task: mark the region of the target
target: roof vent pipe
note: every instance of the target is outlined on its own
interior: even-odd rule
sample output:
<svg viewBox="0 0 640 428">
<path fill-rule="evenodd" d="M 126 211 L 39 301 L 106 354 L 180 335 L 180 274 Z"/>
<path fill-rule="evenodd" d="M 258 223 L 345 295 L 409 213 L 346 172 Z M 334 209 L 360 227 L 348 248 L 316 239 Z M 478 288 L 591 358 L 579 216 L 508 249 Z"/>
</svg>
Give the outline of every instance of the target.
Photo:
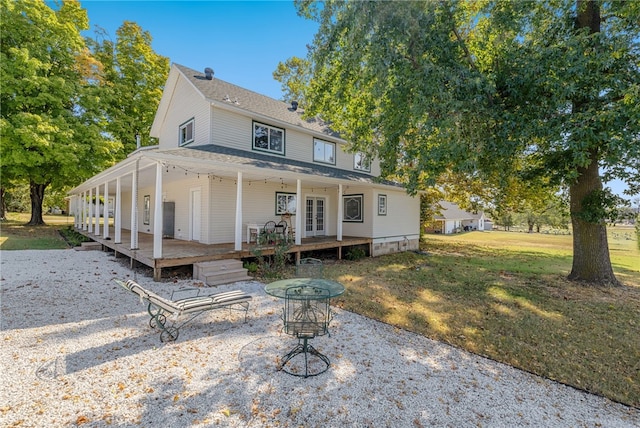
<svg viewBox="0 0 640 428">
<path fill-rule="evenodd" d="M 298 107 L 298 102 L 296 101 L 292 101 L 291 103 L 291 107 L 293 111 L 296 111 Z"/>
<path fill-rule="evenodd" d="M 207 80 L 212 80 L 214 75 L 214 71 L 212 68 L 207 67 L 204 71 L 205 72 L 205 76 Z"/>
</svg>

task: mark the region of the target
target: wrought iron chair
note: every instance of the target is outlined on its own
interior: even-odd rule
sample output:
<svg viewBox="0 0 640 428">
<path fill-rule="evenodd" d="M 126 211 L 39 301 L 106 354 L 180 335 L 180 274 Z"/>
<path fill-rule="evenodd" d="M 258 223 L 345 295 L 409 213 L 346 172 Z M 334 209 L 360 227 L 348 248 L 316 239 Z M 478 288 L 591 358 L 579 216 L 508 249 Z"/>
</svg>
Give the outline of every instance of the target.
<svg viewBox="0 0 640 428">
<path fill-rule="evenodd" d="M 275 221 L 269 221 L 265 223 L 265 224 L 261 232 L 261 238 L 260 240 L 262 244 L 271 244 L 275 243 L 276 233 L 276 225 Z"/>
<path fill-rule="evenodd" d="M 331 363 L 327 356 L 317 351 L 308 341 L 313 338 L 327 334 L 330 317 L 329 294 L 328 289 L 310 286 L 292 286 L 285 291 L 285 305 L 283 317 L 285 333 L 298 338 L 298 344 L 282 358 L 279 369 L 289 374 L 305 378 L 318 375 L 327 371 Z M 301 367 L 301 363 L 296 364 L 291 360 L 300 355 L 304 356 L 304 368 Z"/>
<path fill-rule="evenodd" d="M 314 258 L 302 258 L 296 266 L 296 277 L 301 278 L 323 278 L 323 264 L 322 260 Z"/>
<path fill-rule="evenodd" d="M 287 229 L 288 225 L 286 221 L 280 221 L 275 225 L 275 229 L 276 239 L 279 240 L 286 241 L 287 239 Z"/>
</svg>

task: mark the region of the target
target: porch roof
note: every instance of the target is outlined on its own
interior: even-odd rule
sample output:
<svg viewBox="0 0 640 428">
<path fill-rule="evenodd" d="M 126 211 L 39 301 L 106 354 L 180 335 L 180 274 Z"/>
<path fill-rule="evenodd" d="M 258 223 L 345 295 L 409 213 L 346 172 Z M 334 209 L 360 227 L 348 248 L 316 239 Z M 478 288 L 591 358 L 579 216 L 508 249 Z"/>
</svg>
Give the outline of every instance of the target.
<svg viewBox="0 0 640 428">
<path fill-rule="evenodd" d="M 185 147 L 168 150 L 159 150 L 158 146 L 144 147 L 135 151 L 126 159 L 89 179 L 80 185 L 70 190 L 68 194 L 77 194 L 121 177 L 130 176 L 137 166 L 139 173 L 139 185 L 153 185 L 155 178 L 155 171 L 149 170 L 159 162 L 168 167 L 177 167 L 183 169 L 186 173 L 234 178 L 239 171 L 243 172 L 245 180 L 265 180 L 294 185 L 297 178 L 301 178 L 319 185 L 361 184 L 384 188 L 403 189 L 401 184 L 355 171 L 351 171 L 284 158 L 276 158 L 265 154 L 209 144 L 201 146 Z M 131 180 L 127 179 L 122 182 L 123 189 L 130 187 Z"/>
</svg>

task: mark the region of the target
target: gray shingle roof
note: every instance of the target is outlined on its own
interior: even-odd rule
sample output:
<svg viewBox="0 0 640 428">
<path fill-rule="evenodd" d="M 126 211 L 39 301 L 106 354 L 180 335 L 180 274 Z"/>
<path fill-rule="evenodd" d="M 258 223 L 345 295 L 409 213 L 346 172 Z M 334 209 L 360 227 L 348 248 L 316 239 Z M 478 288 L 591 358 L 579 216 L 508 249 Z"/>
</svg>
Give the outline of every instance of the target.
<svg viewBox="0 0 640 428">
<path fill-rule="evenodd" d="M 164 152 L 173 156 L 179 156 L 187 158 L 207 159 L 215 162 L 240 166 L 263 168 L 271 170 L 279 170 L 327 178 L 332 178 L 370 184 L 374 183 L 397 187 L 402 187 L 399 183 L 379 179 L 370 175 L 353 171 L 348 171 L 317 164 L 309 163 L 283 157 L 276 157 L 258 152 L 247 151 L 211 144 L 196 146 L 165 151 Z"/>
<path fill-rule="evenodd" d="M 303 119 L 304 110 L 298 109 L 294 111 L 289 104 L 249 90 L 219 79 L 214 76 L 212 80 L 207 80 L 204 73 L 178 64 L 173 64 L 194 86 L 205 98 L 211 102 L 224 103 L 239 110 L 268 117 L 288 124 L 331 137 L 340 138 L 338 134 L 330 129 L 327 124 L 318 119 L 313 118 Z"/>
</svg>

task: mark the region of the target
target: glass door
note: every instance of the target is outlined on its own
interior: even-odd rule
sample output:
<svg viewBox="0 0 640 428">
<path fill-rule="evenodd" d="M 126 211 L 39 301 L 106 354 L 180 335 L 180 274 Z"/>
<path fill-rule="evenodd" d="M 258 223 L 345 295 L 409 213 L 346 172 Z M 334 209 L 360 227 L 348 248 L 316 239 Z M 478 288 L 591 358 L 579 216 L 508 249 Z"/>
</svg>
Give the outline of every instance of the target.
<svg viewBox="0 0 640 428">
<path fill-rule="evenodd" d="M 305 216 L 305 237 L 319 236 L 323 236 L 326 234 L 325 225 L 325 205 L 326 203 L 325 198 L 315 197 L 306 197 Z"/>
</svg>

